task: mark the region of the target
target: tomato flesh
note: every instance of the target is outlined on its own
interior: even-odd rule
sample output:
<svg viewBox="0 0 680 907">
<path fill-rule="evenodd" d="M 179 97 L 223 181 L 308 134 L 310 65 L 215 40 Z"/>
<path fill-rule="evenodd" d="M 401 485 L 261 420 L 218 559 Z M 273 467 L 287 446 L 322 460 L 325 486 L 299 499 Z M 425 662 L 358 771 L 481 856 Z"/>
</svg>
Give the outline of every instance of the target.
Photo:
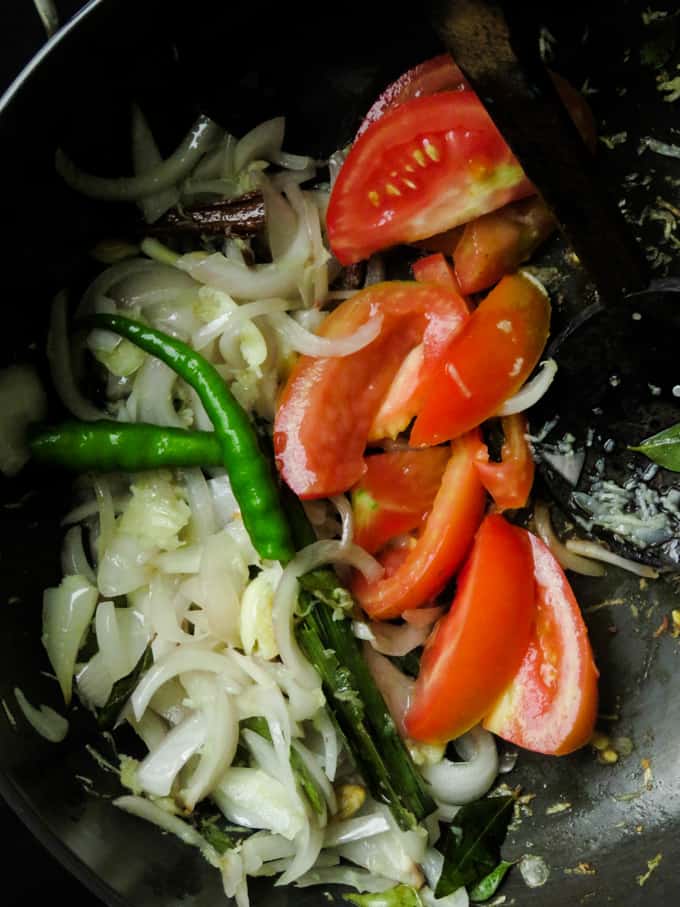
<svg viewBox="0 0 680 907">
<path fill-rule="evenodd" d="M 441 253 L 428 256 L 415 262 L 412 268 L 415 279 L 423 283 L 432 283 L 451 292 L 452 309 L 450 322 L 437 331 L 432 329 L 425 334 L 424 342 L 410 352 L 402 364 L 377 412 L 369 433 L 369 441 L 376 441 L 386 438 L 394 439 L 405 430 L 420 410 L 424 401 L 425 379 L 432 366 L 441 357 L 444 347 L 469 317 L 469 306 L 461 295 L 453 270 Z"/>
<path fill-rule="evenodd" d="M 453 253 L 454 257 L 456 278 L 462 291 L 467 294 L 480 292 L 496 283 L 505 275 L 512 272 L 530 257 L 541 244 L 555 231 L 555 220 L 543 200 L 538 197 L 531 197 L 511 204 L 477 218 L 466 225 Z"/>
<path fill-rule="evenodd" d="M 597 689 L 598 671 L 594 661 L 586 627 L 572 590 L 562 568 L 542 541 L 532 534 L 526 533 L 531 546 L 537 598 L 534 626 L 530 643 L 523 660 L 512 681 L 486 716 L 484 726 L 494 733 L 518 746 L 548 755 L 566 755 L 585 745 L 591 738 L 596 721 L 598 694 Z"/>
<path fill-rule="evenodd" d="M 529 645 L 534 611 L 534 586 L 531 551 L 528 541 L 521 531 L 496 514 L 486 516 L 476 536 L 471 553 L 460 575 L 457 590 L 451 608 L 440 620 L 425 646 L 410 708 L 405 717 L 406 730 L 413 739 L 431 743 L 442 743 L 459 736 L 481 721 L 518 669 Z"/>
<path fill-rule="evenodd" d="M 502 449 L 500 463 L 490 461 L 487 446 L 482 441 L 475 457 L 475 465 L 483 485 L 492 497 L 496 506 L 500 510 L 521 508 L 526 506 L 532 489 L 535 471 L 535 466 L 530 446 L 527 440 L 528 427 L 526 418 L 522 413 L 504 417 L 501 421 L 505 439 Z"/>
<path fill-rule="evenodd" d="M 391 619 L 408 610 L 428 604 L 443 588 L 459 567 L 467 553 L 483 515 L 485 500 L 485 493 L 473 462 L 477 439 L 477 432 L 453 442 L 450 456 L 429 515 L 418 538 L 397 570 L 392 574 L 370 583 L 361 575 L 356 575 L 352 584 L 352 590 L 361 607 L 374 619 Z"/>
<path fill-rule="evenodd" d="M 504 278 L 479 305 L 452 340 L 429 374 L 425 377 L 424 403 L 411 432 L 411 446 L 431 445 L 455 438 L 493 416 L 505 400 L 517 392 L 535 367 L 545 346 L 549 331 L 550 305 L 547 294 L 540 283 L 521 271 Z"/>
<path fill-rule="evenodd" d="M 441 342 L 458 322 L 458 315 L 450 293 L 430 284 L 392 281 L 371 286 L 342 303 L 325 320 L 319 332 L 321 336 L 332 338 L 350 335 L 373 317 L 382 316 L 381 330 L 375 340 L 357 352 L 342 358 L 301 356 L 293 368 L 281 395 L 274 424 L 274 447 L 277 465 L 284 480 L 301 498 L 327 497 L 348 490 L 362 477 L 365 467 L 363 456 L 371 425 L 386 393 L 407 354 L 420 343 Z"/>
<path fill-rule="evenodd" d="M 361 260 L 382 249 L 402 243 L 413 242 L 444 231 L 533 192 L 531 184 L 476 95 L 469 89 L 413 98 L 392 109 L 371 124 L 354 143 L 333 187 L 327 213 L 328 239 L 334 255 L 345 265 Z"/>
<path fill-rule="evenodd" d="M 372 553 L 378 551 L 393 538 L 417 528 L 429 512 L 436 496 L 449 456 L 448 446 L 417 450 L 395 451 L 365 457 L 366 472 L 351 494 L 354 517 L 354 542 Z"/>
</svg>

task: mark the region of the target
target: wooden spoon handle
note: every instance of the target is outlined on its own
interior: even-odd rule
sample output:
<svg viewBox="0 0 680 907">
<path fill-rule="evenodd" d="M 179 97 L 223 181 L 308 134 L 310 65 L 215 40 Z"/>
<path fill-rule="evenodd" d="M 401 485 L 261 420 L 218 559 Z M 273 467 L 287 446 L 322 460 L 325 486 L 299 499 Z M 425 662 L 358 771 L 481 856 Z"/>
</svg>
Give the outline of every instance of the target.
<svg viewBox="0 0 680 907">
<path fill-rule="evenodd" d="M 522 3 L 491 0 L 435 0 L 433 22 L 437 33 L 468 79 L 526 173 L 552 211 L 564 236 L 575 252 L 603 302 L 618 300 L 624 293 L 644 289 L 648 283 L 647 270 L 641 251 L 606 187 L 606 181 L 566 111 L 540 57 L 537 31 Z"/>
</svg>

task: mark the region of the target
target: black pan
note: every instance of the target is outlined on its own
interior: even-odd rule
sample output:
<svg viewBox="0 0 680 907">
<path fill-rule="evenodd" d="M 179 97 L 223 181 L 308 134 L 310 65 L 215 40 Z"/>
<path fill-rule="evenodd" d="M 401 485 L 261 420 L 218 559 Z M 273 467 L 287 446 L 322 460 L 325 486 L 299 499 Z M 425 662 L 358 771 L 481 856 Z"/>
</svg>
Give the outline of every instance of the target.
<svg viewBox="0 0 680 907">
<path fill-rule="evenodd" d="M 289 150 L 326 154 L 350 139 L 363 113 L 379 90 L 401 71 L 440 50 L 436 39 L 415 8 L 349 2 L 337 6 L 237 4 L 193 0 L 175 13 L 155 0 L 95 0 L 0 104 L 0 150 L 3 176 L 3 299 L 2 363 L 32 360 L 43 370 L 47 308 L 55 289 L 81 281 L 87 269 L 84 252 L 120 213 L 76 198 L 57 180 L 52 167 L 54 148 L 61 143 L 84 167 L 116 175 L 128 166 L 127 119 L 130 99 L 140 100 L 167 149 L 173 146 L 200 107 L 237 135 L 270 115 L 287 114 Z M 522 753 L 508 781 L 528 794 L 522 822 L 508 836 L 506 856 L 539 855 L 551 870 L 544 886 L 528 888 L 515 868 L 502 889 L 508 904 L 557 906 L 581 903 L 674 904 L 680 895 L 676 866 L 680 854 L 680 702 L 674 694 L 680 642 L 663 626 L 677 600 L 672 576 L 646 583 L 611 568 L 606 579 L 573 579 L 588 622 L 601 674 L 600 729 L 614 737 L 630 738 L 634 748 L 615 765 L 602 766 L 590 747 L 568 758 L 550 759 Z M 117 791 L 116 778 L 93 759 L 87 743 L 107 755 L 109 743 L 98 737 L 86 713 L 75 711 L 68 739 L 58 747 L 43 741 L 18 717 L 16 727 L 0 712 L 0 792 L 44 846 L 105 903 L 141 907 L 216 905 L 222 897 L 219 876 L 191 850 L 109 805 Z M 645 138 L 680 143 L 676 101 L 663 85 L 677 75 L 679 20 L 672 3 L 605 2 L 544 11 L 543 42 L 553 67 L 587 90 L 602 135 L 599 152 L 624 208 L 659 274 L 680 274 L 680 261 L 668 226 L 658 219 L 658 197 L 675 206 L 679 197 L 680 161 L 647 148 Z M 39 640 L 42 590 L 59 579 L 59 520 L 69 501 L 68 481 L 58 485 L 29 469 L 18 479 L 0 484 L 3 623 L 0 638 L 0 698 L 11 705 L 16 685 L 33 701 L 59 705 Z M 558 328 L 582 306 L 581 277 L 558 239 L 546 248 L 538 263 L 561 273 L 552 286 Z M 264 882 L 251 886 L 254 905 L 325 905 L 321 890 L 280 890 Z"/>
</svg>

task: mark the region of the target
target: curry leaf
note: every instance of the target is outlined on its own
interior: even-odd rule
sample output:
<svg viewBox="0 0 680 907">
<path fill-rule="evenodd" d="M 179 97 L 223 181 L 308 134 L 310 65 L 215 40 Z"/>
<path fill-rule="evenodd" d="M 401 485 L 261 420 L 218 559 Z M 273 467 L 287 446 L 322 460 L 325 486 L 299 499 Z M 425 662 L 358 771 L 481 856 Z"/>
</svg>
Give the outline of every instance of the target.
<svg viewBox="0 0 680 907">
<path fill-rule="evenodd" d="M 638 446 L 630 447 L 631 450 L 642 453 L 654 462 L 671 471 L 680 472 L 680 422 L 646 439 Z"/>
<path fill-rule="evenodd" d="M 121 712 L 138 683 L 140 678 L 153 664 L 153 655 L 150 643 L 133 669 L 131 673 L 115 682 L 108 699 L 97 715 L 97 722 L 100 730 L 112 730 Z"/>
<path fill-rule="evenodd" d="M 469 897 L 472 902 L 484 902 L 493 896 L 510 868 L 515 863 L 502 860 L 495 868 L 469 891 Z"/>
<path fill-rule="evenodd" d="M 449 827 L 443 846 L 444 864 L 435 894 L 436 898 L 443 898 L 464 886 L 471 890 L 496 869 L 500 859 L 500 850 L 505 838 L 516 798 L 512 796 L 486 797 L 463 807 L 456 816 L 455 824 Z"/>
<path fill-rule="evenodd" d="M 362 907 L 422 907 L 422 901 L 416 890 L 410 886 L 402 884 L 382 892 L 365 894 L 343 894 L 344 899 Z"/>
</svg>

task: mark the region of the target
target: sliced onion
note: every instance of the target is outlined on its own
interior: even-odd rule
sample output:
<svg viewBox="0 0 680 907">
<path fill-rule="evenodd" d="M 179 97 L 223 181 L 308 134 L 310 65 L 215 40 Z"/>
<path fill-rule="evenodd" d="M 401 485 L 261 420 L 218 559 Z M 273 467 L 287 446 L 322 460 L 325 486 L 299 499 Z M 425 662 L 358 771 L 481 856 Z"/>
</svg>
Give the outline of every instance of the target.
<svg viewBox="0 0 680 907">
<path fill-rule="evenodd" d="M 445 610 L 443 606 L 434 606 L 427 608 L 418 608 L 410 609 L 402 613 L 402 617 L 406 622 L 419 627 L 432 625 L 441 617 Z"/>
<path fill-rule="evenodd" d="M 321 885 L 345 885 L 361 892 L 377 893 L 386 891 L 394 887 L 394 880 L 379 876 L 366 870 L 344 864 L 339 866 L 330 868 L 314 868 L 296 880 L 296 887 L 302 888 Z"/>
<path fill-rule="evenodd" d="M 61 566 L 63 575 L 79 575 L 83 576 L 94 585 L 96 581 L 94 572 L 85 552 L 82 534 L 82 529 L 81 525 L 74 525 L 66 532 L 61 550 Z"/>
<path fill-rule="evenodd" d="M 107 414 L 98 409 L 83 396 L 77 386 L 73 371 L 67 321 L 67 311 L 68 303 L 66 294 L 62 292 L 55 297 L 52 305 L 47 346 L 47 357 L 54 386 L 61 400 L 67 409 L 78 418 L 87 421 L 94 421 L 107 418 Z"/>
<path fill-rule="evenodd" d="M 147 120 L 138 106 L 134 104 L 132 110 L 132 151 L 133 169 L 136 176 L 152 172 L 162 164 L 162 157 L 154 138 Z M 179 192 L 174 186 L 166 190 L 145 198 L 139 203 L 146 222 L 153 223 L 179 202 Z"/>
<path fill-rule="evenodd" d="M 405 738 L 407 734 L 404 724 L 405 716 L 410 706 L 415 684 L 414 680 L 401 672 L 390 660 L 373 649 L 370 645 L 364 644 L 363 653 L 374 680 L 384 699 L 391 716 L 401 736 Z"/>
<path fill-rule="evenodd" d="M 384 655 L 393 656 L 402 656 L 407 654 L 422 645 L 430 634 L 431 623 L 419 625 L 410 623 L 406 623 L 399 625 L 377 621 L 369 623 L 372 638 L 368 640 L 375 651 Z M 427 609 L 432 610 L 442 611 L 440 609 Z"/>
<path fill-rule="evenodd" d="M 362 549 L 355 545 L 346 546 L 335 540 L 324 540 L 313 543 L 301 550 L 285 568 L 275 592 L 272 618 L 274 626 L 275 637 L 282 661 L 294 674 L 302 686 L 315 689 L 319 684 L 319 676 L 301 652 L 293 630 L 293 617 L 297 605 L 299 577 L 324 564 L 333 563 L 350 565 L 361 571 L 369 581 L 379 578 L 383 572 L 382 566 L 370 555 Z"/>
<path fill-rule="evenodd" d="M 239 726 L 236 711 L 226 691 L 220 687 L 214 678 L 212 683 L 214 690 L 212 701 L 202 705 L 201 710 L 205 718 L 206 733 L 199 761 L 186 787 L 181 791 L 180 796 L 186 808 L 191 811 L 199 801 L 205 797 L 219 780 L 234 758 L 239 738 Z"/>
<path fill-rule="evenodd" d="M 296 854 L 288 868 L 279 878 L 275 884 L 277 887 L 288 885 L 303 875 L 313 867 L 320 853 L 323 843 L 323 831 L 319 826 L 314 818 L 309 817 L 304 827 L 295 840 L 296 848 Z"/>
<path fill-rule="evenodd" d="M 603 576 L 607 571 L 600 563 L 580 556 L 572 551 L 560 541 L 553 529 L 548 506 L 544 503 L 537 502 L 534 509 L 534 520 L 537 533 L 561 565 L 564 568 L 580 574 L 592 576 Z"/>
<path fill-rule="evenodd" d="M 234 332 L 243 326 L 245 322 L 259 316 L 285 312 L 292 307 L 292 303 L 288 300 L 277 298 L 271 298 L 243 304 L 239 306 L 232 301 L 233 309 L 222 314 L 196 331 L 192 337 L 192 346 L 199 350 L 206 346 L 226 331 Z"/>
<path fill-rule="evenodd" d="M 187 844 L 198 848 L 213 866 L 219 866 L 221 861 L 218 854 L 196 830 L 193 826 L 147 799 L 132 795 L 124 795 L 114 800 L 113 805 L 131 814 L 147 821 L 174 835 Z"/>
<path fill-rule="evenodd" d="M 480 727 L 476 727 L 455 741 L 454 745 L 458 753 L 467 761 L 455 762 L 445 759 L 435 765 L 425 766 L 421 770 L 431 787 L 433 795 L 437 801 L 448 804 L 463 805 L 474 801 L 485 795 L 491 787 L 498 774 L 498 756 L 495 741 L 492 734 Z"/>
<path fill-rule="evenodd" d="M 321 337 L 305 330 L 299 323 L 289 316 L 281 313 L 271 314 L 269 319 L 279 334 L 292 349 L 305 355 L 316 357 L 343 357 L 351 355 L 367 346 L 375 340 L 379 334 L 382 326 L 382 314 L 371 318 L 353 333 L 343 337 Z"/>
<path fill-rule="evenodd" d="M 334 823 L 326 828 L 324 839 L 324 848 L 337 846 L 370 837 L 389 830 L 391 825 L 383 813 L 377 812 Z"/>
<path fill-rule="evenodd" d="M 58 587 L 46 589 L 43 596 L 42 641 L 62 691 L 65 703 L 70 704 L 72 692 L 72 683 L 77 655 L 83 639 L 94 613 L 98 597 L 97 590 L 87 579 L 81 576 L 69 576 L 64 578 Z"/>
<path fill-rule="evenodd" d="M 195 753 L 199 751 L 204 744 L 207 731 L 205 717 L 200 711 L 191 715 L 167 733 L 158 747 L 148 754 L 140 764 L 137 773 L 137 779 L 141 788 L 152 795 L 161 797 L 168 796 L 178 773 Z"/>
<path fill-rule="evenodd" d="M 337 801 L 334 789 L 323 769 L 316 755 L 314 754 L 298 740 L 292 740 L 292 747 L 298 754 L 317 786 L 323 794 L 329 811 L 332 815 L 337 812 Z"/>
<path fill-rule="evenodd" d="M 20 688 L 14 687 L 14 694 L 17 702 L 24 716 L 28 722 L 40 736 L 52 743 L 58 743 L 64 740 L 68 732 L 69 726 L 68 720 L 47 705 L 41 705 L 37 708 L 30 703 Z"/>
<path fill-rule="evenodd" d="M 248 164 L 255 160 L 271 160 L 281 149 L 285 131 L 285 117 L 277 117 L 259 124 L 239 140 L 234 150 L 234 171 L 239 174 Z"/>
<path fill-rule="evenodd" d="M 169 680 L 189 671 L 203 671 L 219 675 L 227 691 L 238 695 L 241 690 L 233 663 L 224 655 L 199 646 L 192 647 L 187 645 L 175 648 L 167 655 L 155 662 L 143 677 L 132 695 L 131 702 L 135 717 L 140 720 L 156 691 Z"/>
<path fill-rule="evenodd" d="M 314 725 L 322 738 L 323 744 L 323 752 L 324 770 L 326 775 L 331 783 L 335 780 L 340 749 L 340 743 L 337 730 L 326 709 L 324 708 L 318 711 L 314 718 Z"/>
<path fill-rule="evenodd" d="M 612 564 L 637 575 L 645 578 L 658 579 L 659 573 L 655 568 L 618 555 L 599 544 L 591 541 L 571 539 L 566 542 L 567 549 L 574 554 Z"/>
<path fill-rule="evenodd" d="M 345 546 L 352 544 L 354 535 L 354 520 L 352 507 L 346 496 L 341 494 L 334 496 L 330 499 L 333 504 L 337 509 L 341 518 L 342 528 L 340 543 Z"/>
<path fill-rule="evenodd" d="M 134 378 L 133 389 L 126 403 L 126 408 L 131 421 L 141 421 L 161 426 L 184 428 L 185 427 L 174 406 L 173 395 L 177 380 L 177 374 L 165 363 L 154 357 L 147 357 Z"/>
<path fill-rule="evenodd" d="M 178 267 L 188 273 L 197 281 L 228 293 L 238 299 L 253 300 L 275 297 L 286 297 L 296 294 L 299 274 L 309 253 L 309 243 L 304 229 L 298 228 L 296 236 L 284 255 L 278 260 L 271 263 L 255 265 L 250 267 L 232 262 L 218 252 L 203 258 L 197 258 L 190 256 L 184 256 L 178 260 Z"/>
<path fill-rule="evenodd" d="M 219 127 L 206 116 L 201 115 L 196 121 L 188 134 L 172 155 L 152 170 L 138 176 L 113 178 L 107 178 L 88 173 L 78 168 L 61 149 L 57 150 L 55 157 L 55 166 L 59 174 L 72 189 L 91 198 L 107 201 L 136 201 L 156 194 L 174 186 L 190 172 L 219 134 Z"/>
<path fill-rule="evenodd" d="M 537 402 L 546 393 L 554 378 L 558 367 L 554 359 L 549 359 L 540 363 L 539 372 L 530 380 L 513 396 L 505 401 L 495 415 L 501 416 L 509 416 L 527 410 Z"/>
</svg>

